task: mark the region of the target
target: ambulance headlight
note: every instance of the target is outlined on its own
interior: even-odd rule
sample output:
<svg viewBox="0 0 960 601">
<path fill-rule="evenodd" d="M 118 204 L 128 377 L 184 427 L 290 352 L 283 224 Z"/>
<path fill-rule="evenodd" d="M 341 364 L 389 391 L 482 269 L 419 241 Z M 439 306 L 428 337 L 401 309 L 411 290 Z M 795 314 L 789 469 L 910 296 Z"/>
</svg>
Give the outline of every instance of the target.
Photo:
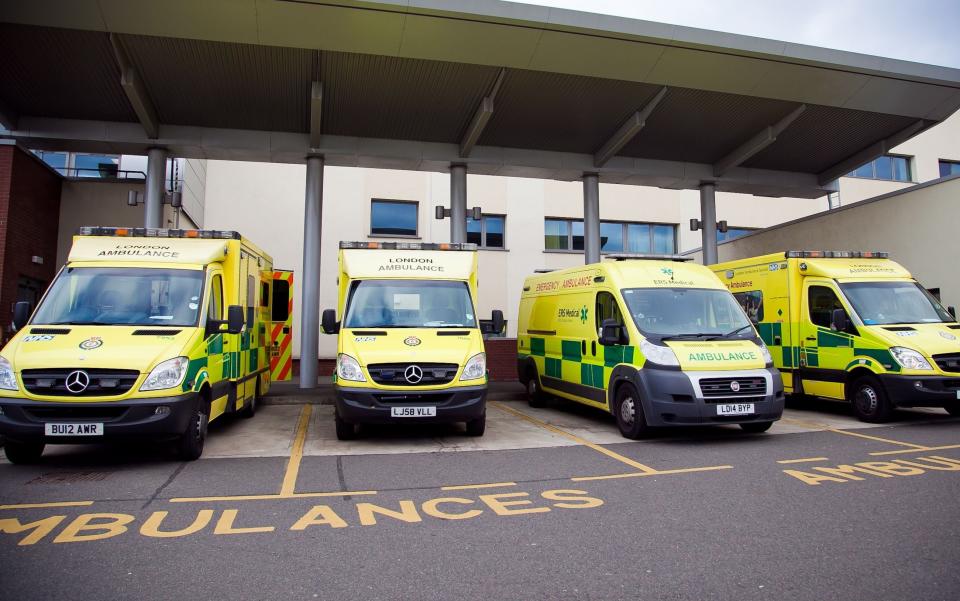
<svg viewBox="0 0 960 601">
<path fill-rule="evenodd" d="M 914 350 L 902 347 L 893 347 L 890 350 L 896 361 L 905 369 L 918 370 L 932 370 L 930 363 L 918 352 Z"/>
<path fill-rule="evenodd" d="M 7 390 L 18 390 L 18 386 L 13 368 L 11 364 L 7 359 L 0 357 L 0 389 Z"/>
<path fill-rule="evenodd" d="M 337 374 L 338 378 L 348 381 L 361 382 L 365 382 L 366 380 L 362 370 L 357 360 L 350 356 L 345 354 L 339 354 L 337 361 Z"/>
<path fill-rule="evenodd" d="M 768 348 L 765 343 L 761 340 L 758 344 L 762 357 L 767 364 L 772 364 L 773 360 L 772 356 Z"/>
<path fill-rule="evenodd" d="M 189 363 L 188 357 L 177 357 L 165 361 L 157 365 L 149 374 L 140 389 L 142 391 L 147 391 L 158 390 L 176 387 L 181 385 L 185 377 Z"/>
<path fill-rule="evenodd" d="M 672 349 L 666 346 L 658 346 L 645 339 L 640 342 L 640 349 L 646 360 L 660 365 L 669 366 L 679 366 L 679 361 L 676 355 Z"/>
<path fill-rule="evenodd" d="M 468 360 L 463 370 L 460 380 L 469 380 L 478 379 L 484 377 L 486 372 L 486 362 L 485 353 L 479 353 Z"/>
</svg>

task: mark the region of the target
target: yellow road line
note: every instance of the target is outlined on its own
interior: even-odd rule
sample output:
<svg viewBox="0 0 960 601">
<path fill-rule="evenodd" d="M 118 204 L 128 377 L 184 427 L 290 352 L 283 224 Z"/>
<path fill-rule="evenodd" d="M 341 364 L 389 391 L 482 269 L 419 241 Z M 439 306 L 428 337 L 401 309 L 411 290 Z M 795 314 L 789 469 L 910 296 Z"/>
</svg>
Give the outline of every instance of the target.
<svg viewBox="0 0 960 601">
<path fill-rule="evenodd" d="M 828 428 L 826 431 L 862 438 L 886 443 L 896 445 L 908 447 L 919 450 L 926 450 L 928 447 L 920 445 L 873 436 L 850 431 L 832 428 Z"/>
<path fill-rule="evenodd" d="M 960 444 L 956 444 L 954 445 L 950 445 L 918 448 L 914 449 L 901 449 L 892 451 L 872 452 L 869 454 L 873 456 L 878 456 L 909 453 L 928 451 L 934 451 L 954 449 L 960 448 Z"/>
<path fill-rule="evenodd" d="M 777 463 L 780 464 L 793 464 L 798 463 L 815 462 L 826 461 L 829 459 L 826 457 L 814 457 L 810 458 L 804 458 L 785 460 L 778 460 Z"/>
<path fill-rule="evenodd" d="M 302 409 L 290 457 L 285 472 L 280 491 L 280 496 L 293 496 L 301 462 L 312 409 L 312 405 L 307 404 Z"/>
<path fill-rule="evenodd" d="M 0 510 L 19 509 L 47 508 L 89 506 L 93 505 L 94 501 L 72 501 L 68 502 L 33 503 L 27 504 L 0 505 Z"/>
<path fill-rule="evenodd" d="M 489 404 L 514 415 L 542 428 L 562 436 L 625 464 L 640 470 L 645 473 L 649 474 L 658 473 L 655 469 L 635 461 L 589 441 L 551 425 L 519 411 L 508 407 L 496 401 L 492 401 L 487 404 Z"/>
<path fill-rule="evenodd" d="M 501 482 L 499 483 L 476 484 L 472 485 L 461 485 L 445 486 L 441 487 L 441 490 L 449 491 L 458 490 L 479 489 L 501 487 L 517 486 L 515 482 Z"/>
<path fill-rule="evenodd" d="M 172 498 L 168 502 L 177 503 L 209 502 L 222 501 L 246 501 L 269 500 L 286 500 L 304 498 L 376 495 L 378 491 L 338 491 L 336 492 L 296 493 L 287 495 L 279 494 L 253 495 L 223 496 L 180 498 Z"/>
<path fill-rule="evenodd" d="M 685 473 L 713 471 L 732 469 L 733 465 L 721 465 L 714 466 L 655 471 L 651 472 L 642 472 L 618 474 L 599 476 L 594 476 L 576 477 L 570 479 L 573 481 L 586 481 L 603 480 L 627 478 L 644 477 Z"/>
</svg>

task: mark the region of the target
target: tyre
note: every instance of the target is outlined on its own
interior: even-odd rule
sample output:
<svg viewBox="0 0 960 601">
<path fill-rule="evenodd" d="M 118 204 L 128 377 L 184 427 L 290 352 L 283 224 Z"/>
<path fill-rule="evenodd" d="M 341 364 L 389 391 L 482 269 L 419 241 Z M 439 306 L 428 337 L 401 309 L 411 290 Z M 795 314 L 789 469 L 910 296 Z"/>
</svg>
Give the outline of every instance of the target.
<svg viewBox="0 0 960 601">
<path fill-rule="evenodd" d="M 355 425 L 347 422 L 342 419 L 339 414 L 335 414 L 334 419 L 337 439 L 343 441 L 351 440 L 355 439 L 357 434 Z"/>
<path fill-rule="evenodd" d="M 888 398 L 885 391 L 877 378 L 870 376 L 864 376 L 854 381 L 848 388 L 847 394 L 856 415 L 861 421 L 872 423 L 880 423 L 889 421 L 893 412 L 893 407 Z"/>
<path fill-rule="evenodd" d="M 189 421 L 185 431 L 178 441 L 177 450 L 178 457 L 183 461 L 193 461 L 198 459 L 202 455 L 207 434 L 209 417 L 202 403 L 194 412 Z"/>
<path fill-rule="evenodd" d="M 5 440 L 4 445 L 4 451 L 7 458 L 12 464 L 31 464 L 36 463 L 40 459 L 45 447 L 45 443 L 23 443 Z"/>
<path fill-rule="evenodd" d="M 751 422 L 749 423 L 743 423 L 739 424 L 742 430 L 749 433 L 760 433 L 765 432 L 770 429 L 774 422 Z"/>
<path fill-rule="evenodd" d="M 241 418 L 248 419 L 253 418 L 257 410 L 260 398 L 260 380 L 258 376 L 256 383 L 255 391 L 253 396 L 238 414 Z"/>
<path fill-rule="evenodd" d="M 546 406 L 548 400 L 547 396 L 543 391 L 540 385 L 539 378 L 535 369 L 530 369 L 528 375 L 526 383 L 526 393 L 528 405 L 533 408 L 542 408 Z"/>
<path fill-rule="evenodd" d="M 485 413 L 478 418 L 466 422 L 466 435 L 473 437 L 479 437 L 484 435 L 486 420 Z"/>
<path fill-rule="evenodd" d="M 646 423 L 641 401 L 637 392 L 632 384 L 624 384 L 618 389 L 615 397 L 614 412 L 618 428 L 623 436 L 630 439 L 640 439 L 650 431 Z"/>
</svg>

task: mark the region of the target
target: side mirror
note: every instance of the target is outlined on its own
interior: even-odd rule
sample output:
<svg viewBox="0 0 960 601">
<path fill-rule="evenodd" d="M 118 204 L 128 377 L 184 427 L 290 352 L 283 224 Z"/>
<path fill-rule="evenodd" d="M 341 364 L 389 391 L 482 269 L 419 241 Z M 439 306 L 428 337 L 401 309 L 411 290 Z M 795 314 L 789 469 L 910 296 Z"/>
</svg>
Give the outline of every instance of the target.
<svg viewBox="0 0 960 601">
<path fill-rule="evenodd" d="M 323 310 L 321 323 L 324 334 L 334 334 L 338 333 L 340 328 L 336 318 L 336 311 L 332 309 Z"/>
<path fill-rule="evenodd" d="M 957 317 L 956 312 L 956 308 L 953 306 L 948 306 L 947 309 L 948 312 L 956 321 Z"/>
<path fill-rule="evenodd" d="M 503 313 L 501 310 L 492 310 L 492 330 L 495 335 L 500 335 L 503 331 L 505 325 L 505 321 Z"/>
<path fill-rule="evenodd" d="M 32 304 L 27 301 L 19 301 L 14 305 L 13 323 L 16 330 L 22 329 L 28 322 L 32 309 Z"/>
<path fill-rule="evenodd" d="M 599 343 L 604 346 L 611 346 L 627 344 L 628 342 L 624 326 L 613 319 L 607 319 L 602 322 L 600 332 Z"/>
<path fill-rule="evenodd" d="M 231 334 L 238 334 L 242 331 L 245 321 L 244 313 L 242 307 L 238 305 L 233 305 L 228 307 L 227 326 L 226 333 Z"/>
<path fill-rule="evenodd" d="M 839 332 L 847 331 L 849 328 L 850 322 L 844 309 L 833 309 L 831 324 L 834 329 Z"/>
</svg>

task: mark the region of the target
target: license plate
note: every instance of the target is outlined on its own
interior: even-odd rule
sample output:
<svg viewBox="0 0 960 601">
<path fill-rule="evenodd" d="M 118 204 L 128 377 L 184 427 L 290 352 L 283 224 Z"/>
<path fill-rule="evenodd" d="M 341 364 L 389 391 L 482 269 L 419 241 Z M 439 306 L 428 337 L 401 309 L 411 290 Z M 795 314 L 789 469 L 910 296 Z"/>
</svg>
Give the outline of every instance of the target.
<svg viewBox="0 0 960 601">
<path fill-rule="evenodd" d="M 45 423 L 45 436 L 103 436 L 103 423 Z"/>
<path fill-rule="evenodd" d="M 723 404 L 717 405 L 717 416 L 723 416 L 751 415 L 755 412 L 753 403 L 737 403 L 733 404 Z"/>
<path fill-rule="evenodd" d="M 407 406 L 403 407 L 391 407 L 391 413 L 392 417 L 436 417 L 436 407 L 429 406 L 427 407 L 414 407 Z"/>
</svg>

